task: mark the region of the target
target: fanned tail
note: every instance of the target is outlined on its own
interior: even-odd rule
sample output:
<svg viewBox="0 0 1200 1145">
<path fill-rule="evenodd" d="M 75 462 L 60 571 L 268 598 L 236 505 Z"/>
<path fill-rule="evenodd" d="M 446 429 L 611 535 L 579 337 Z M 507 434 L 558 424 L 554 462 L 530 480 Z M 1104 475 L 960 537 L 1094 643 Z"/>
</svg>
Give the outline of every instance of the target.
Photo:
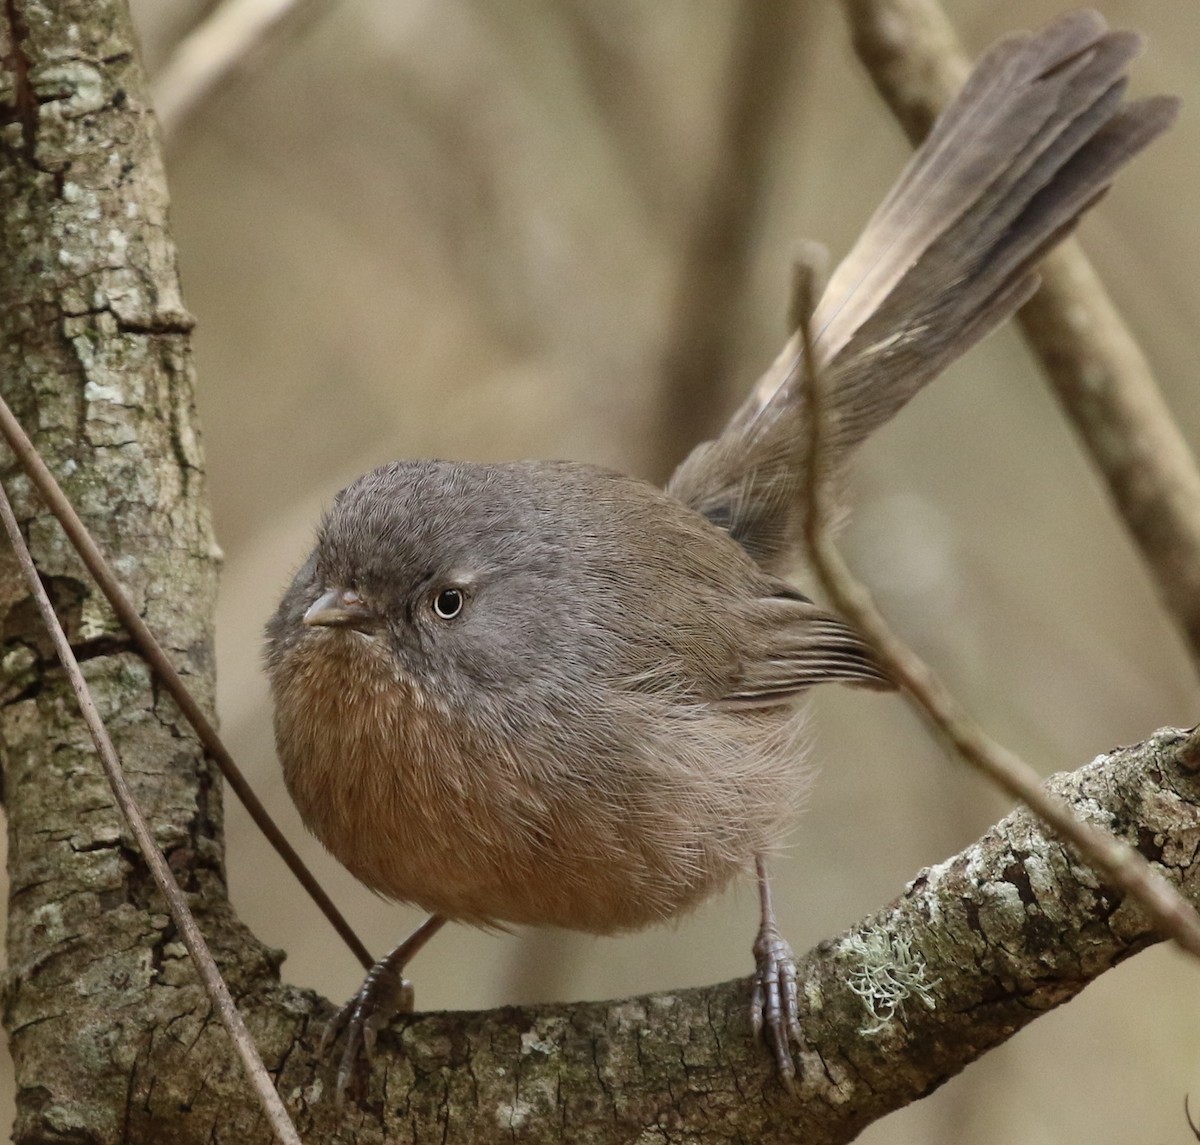
<svg viewBox="0 0 1200 1145">
<path fill-rule="evenodd" d="M 1010 35 L 995 43 L 977 64 L 958 96 L 950 103 L 830 280 L 813 316 L 815 347 L 829 396 L 829 462 L 838 468 L 852 448 L 891 417 L 932 378 L 1012 314 L 1037 288 L 1036 264 L 1106 191 L 1120 168 L 1172 123 L 1179 101 L 1163 96 L 1124 104 L 1125 71 L 1143 43 L 1136 33 L 1109 30 L 1099 13 L 1077 10 L 1036 32 Z M 802 354 L 798 335 L 790 341 L 719 437 L 696 448 L 674 473 L 667 490 L 729 532 L 767 569 L 782 572 L 795 556 L 806 447 Z"/>
</svg>

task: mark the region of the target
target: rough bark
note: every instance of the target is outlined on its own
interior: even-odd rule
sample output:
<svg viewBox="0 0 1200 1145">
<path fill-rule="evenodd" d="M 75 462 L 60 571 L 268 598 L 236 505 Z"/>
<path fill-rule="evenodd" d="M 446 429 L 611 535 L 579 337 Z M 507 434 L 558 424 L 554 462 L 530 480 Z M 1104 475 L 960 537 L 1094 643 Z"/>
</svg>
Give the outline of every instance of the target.
<svg viewBox="0 0 1200 1145">
<path fill-rule="evenodd" d="M 412 1017 L 385 1033 L 364 1100 L 346 1114 L 341 1141 L 577 1140 L 848 1141 L 868 1122 L 922 1095 L 1114 964 L 1155 940 L 1142 918 L 1018 812 L 957 858 L 920 874 L 903 895 L 850 933 L 810 951 L 800 965 L 805 1039 L 799 1094 L 787 1097 L 749 1031 L 746 981 L 623 1001 Z M 187 332 L 166 225 L 162 172 L 126 13 L 116 0 L 58 2 L 53 13 L 25 0 L 3 0 L 4 114 L 0 130 L 0 385 L 125 579 L 127 587 L 203 697 L 212 700 L 211 626 L 216 557 L 205 508 Z M 262 1118 L 117 814 L 67 690 L 6 552 L 0 554 L 0 737 L 10 828 L 11 889 L 5 1017 L 20 1085 L 17 1142 L 266 1142 Z M 330 1069 L 315 1062 L 314 1035 L 331 1008 L 322 998 L 278 985 L 277 960 L 238 925 L 225 900 L 219 785 L 169 701 L 160 696 L 60 536 L 7 459 L 0 469 L 139 795 L 306 1139 L 329 1140 L 335 1132 Z M 1193 902 L 1200 901 L 1200 791 L 1193 740 L 1170 731 L 1058 780 L 1055 786 L 1083 813 L 1133 841 Z"/>
<path fill-rule="evenodd" d="M 1156 941 L 1139 910 L 1101 883 L 1023 810 L 1008 817 L 959 855 L 919 874 L 900 897 L 848 932 L 810 951 L 799 965 L 804 1036 L 799 1093 L 791 1098 L 781 1090 L 768 1057 L 750 1036 L 747 981 L 617 1001 L 413 1016 L 385 1031 L 366 1093 L 339 1124 L 333 1110 L 331 1067 L 317 1063 L 314 1046 L 329 1003 L 267 980 L 240 979 L 253 1027 L 305 1140 L 474 1142 L 503 1136 L 527 1142 L 678 1140 L 832 1143 L 852 1140 L 867 1124 L 927 1093 L 1046 1011 L 1070 999 L 1099 974 Z M 141 1142 L 268 1141 L 220 1029 L 188 1004 L 180 988 L 192 978 L 186 966 L 176 966 L 167 981 L 133 987 L 170 996 L 180 1017 L 136 1062 L 120 1126 L 110 1116 L 80 1140 Z M 1196 738 L 1167 729 L 1141 745 L 1112 753 L 1051 783 L 1081 814 L 1129 839 L 1193 902 L 1200 901 L 1200 785 Z M 107 1041 L 101 1056 L 69 1044 L 76 1079 L 102 1057 L 115 1092 L 120 1068 Z M 74 1109 L 79 1080 L 45 1107 Z"/>
<path fill-rule="evenodd" d="M 930 1091 L 1043 1013 L 1070 999 L 1099 974 L 1156 941 L 1139 910 L 1101 883 L 1024 811 L 1017 811 L 956 857 L 920 873 L 901 896 L 849 932 L 808 952 L 799 966 L 804 1036 L 799 1093 L 788 1098 L 775 1079 L 768 1057 L 750 1036 L 747 981 L 614 1002 L 504 1009 L 491 1013 L 413 1017 L 381 1039 L 385 1056 L 372 1075 L 367 1100 L 347 1118 L 344 1137 L 361 1143 L 494 1140 L 501 1133 L 526 1142 L 677 1140 L 831 1143 L 850 1141 L 869 1123 Z M 1078 811 L 1136 844 L 1192 902 L 1200 901 L 1200 784 L 1192 754 L 1197 745 L 1183 733 L 1169 730 L 1051 782 Z M 333 1133 L 326 1071 L 314 1085 L 311 1035 L 306 1033 L 279 1079 L 305 1136 L 318 1141 Z"/>
<path fill-rule="evenodd" d="M 0 18 L 4 61 L 3 122 L 0 128 L 0 387 L 118 570 L 137 605 L 209 707 L 213 688 L 211 632 L 217 557 L 204 498 L 202 460 L 194 415 L 188 329 L 167 228 L 165 182 L 125 5 L 85 0 L 48 6 L 7 0 Z M 120 817 L 9 550 L 1 551 L 0 737 L 10 830 L 7 1019 L 19 1090 L 17 1140 L 120 1140 L 164 1041 L 185 1045 L 208 1024 L 208 1005 Z M 225 901 L 219 786 L 171 702 L 158 694 L 68 545 L 6 455 L 2 470 L 31 547 L 149 819 L 236 986 L 258 980 L 268 967 L 263 951 L 236 925 Z"/>
</svg>

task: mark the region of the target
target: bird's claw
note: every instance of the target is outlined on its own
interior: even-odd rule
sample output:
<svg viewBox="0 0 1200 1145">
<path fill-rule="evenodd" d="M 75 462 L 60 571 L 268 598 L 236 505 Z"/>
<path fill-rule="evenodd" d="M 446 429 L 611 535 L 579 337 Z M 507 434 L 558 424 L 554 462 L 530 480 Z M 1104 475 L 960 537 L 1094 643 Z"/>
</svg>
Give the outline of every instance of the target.
<svg viewBox="0 0 1200 1145">
<path fill-rule="evenodd" d="M 318 1053 L 322 1060 L 341 1035 L 345 1032 L 345 1042 L 336 1077 L 335 1105 L 339 1115 L 342 1110 L 346 1092 L 356 1077 L 360 1055 L 365 1058 L 368 1068 L 373 1062 L 378 1031 L 398 1014 L 413 1012 L 414 992 L 411 983 L 385 958 L 374 966 L 357 992 L 329 1021 L 322 1035 Z"/>
<path fill-rule="evenodd" d="M 792 950 L 773 925 L 763 925 L 754 944 L 756 967 L 751 1005 L 751 1021 L 756 1037 L 762 1035 L 774 1054 L 779 1075 L 786 1088 L 794 1090 L 796 1069 L 791 1050 L 792 1044 L 801 1045 L 803 1040 L 799 1020 L 796 967 Z"/>
</svg>

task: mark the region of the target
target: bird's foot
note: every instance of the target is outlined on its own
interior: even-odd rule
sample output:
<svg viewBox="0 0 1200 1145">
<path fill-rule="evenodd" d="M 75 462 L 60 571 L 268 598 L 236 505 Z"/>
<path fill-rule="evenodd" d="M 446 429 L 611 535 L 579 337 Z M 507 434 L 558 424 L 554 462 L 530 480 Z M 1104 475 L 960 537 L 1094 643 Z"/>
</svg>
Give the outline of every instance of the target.
<svg viewBox="0 0 1200 1145">
<path fill-rule="evenodd" d="M 771 921 L 762 925 L 753 947 L 756 961 L 756 969 L 751 1005 L 751 1020 L 756 1036 L 763 1036 L 775 1057 L 778 1073 L 785 1087 L 791 1092 L 794 1088 L 796 1069 L 791 1050 L 791 1044 L 801 1045 L 802 1041 L 799 1019 L 796 966 L 792 950 Z"/>
<path fill-rule="evenodd" d="M 404 960 L 396 958 L 397 951 L 392 951 L 372 968 L 356 993 L 331 1019 L 324 1030 L 318 1052 L 322 1059 L 344 1031 L 345 1042 L 336 1077 L 335 1101 L 337 1112 L 341 1113 L 346 1092 L 355 1079 L 361 1054 L 366 1060 L 368 1069 L 373 1061 L 377 1032 L 398 1014 L 413 1012 L 414 992 L 411 983 L 403 977 Z"/>
<path fill-rule="evenodd" d="M 377 1033 L 394 1015 L 412 1012 L 414 1001 L 412 984 L 402 974 L 410 959 L 445 925 L 446 917 L 436 914 L 430 916 L 400 944 L 373 966 L 356 994 L 331 1020 L 324 1031 L 319 1049 L 321 1058 L 345 1030 L 346 1042 L 338 1069 L 335 1096 L 337 1112 L 341 1114 L 346 1090 L 355 1077 L 360 1053 L 367 1059 L 368 1068 L 373 1059 Z"/>
</svg>

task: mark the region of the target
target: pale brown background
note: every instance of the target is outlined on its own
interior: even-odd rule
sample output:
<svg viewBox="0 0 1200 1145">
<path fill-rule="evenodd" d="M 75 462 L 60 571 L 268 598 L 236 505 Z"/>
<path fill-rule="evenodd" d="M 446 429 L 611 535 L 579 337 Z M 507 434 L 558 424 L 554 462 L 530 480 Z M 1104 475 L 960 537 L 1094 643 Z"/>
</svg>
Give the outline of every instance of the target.
<svg viewBox="0 0 1200 1145">
<path fill-rule="evenodd" d="M 391 457 L 575 457 L 660 477 L 678 438 L 715 426 L 781 344 L 789 255 L 797 238 L 819 238 L 840 254 L 902 164 L 908 149 L 853 58 L 836 4 L 798 0 L 758 47 L 765 64 L 749 101 L 770 117 L 742 175 L 750 205 L 728 233 L 703 227 L 731 94 L 730 53 L 745 36 L 745 5 L 711 0 L 338 0 L 286 46 L 207 105 L 170 143 L 169 171 L 187 302 L 198 318 L 199 397 L 218 535 L 226 555 L 218 628 L 220 718 L 236 757 L 373 950 L 385 950 L 418 916 L 365 893 L 302 831 L 275 769 L 259 634 L 331 494 L 357 473 Z M 1198 719 L 1194 677 L 1099 486 L 1016 335 L 1005 330 L 932 388 L 862 452 L 846 550 L 899 629 L 937 666 L 990 730 L 1047 772 L 1081 764 L 1108 747 Z M 879 1143 L 1187 1142 L 1182 1097 L 1200 1100 L 1200 970 L 1160 948 L 1131 961 L 925 1101 L 873 1127 L 862 1140 Z M 947 857 L 1003 812 L 1006 805 L 943 756 L 898 699 L 829 689 L 815 703 L 813 760 L 821 775 L 791 848 L 775 865 L 782 925 L 798 949 L 831 935 L 896 894 L 921 866 Z M 1135 88 L 1190 96 L 1179 126 L 1127 175 L 1084 230 L 1084 241 L 1143 343 L 1190 441 L 1200 442 L 1200 391 L 1193 369 L 1200 326 L 1200 7 L 1187 0 L 1101 4 L 1110 21 L 1150 33 Z M 495 937 L 457 928 L 442 936 L 412 967 L 422 1008 L 475 1008 L 507 1002 L 608 996 L 719 980 L 749 972 L 756 900 L 748 885 L 671 928 L 617 940 L 547 932 Z M 360 969 L 233 803 L 229 808 L 229 873 L 234 903 L 262 938 L 289 951 L 285 975 L 340 1000 L 356 987 Z M 949 9 L 973 50 L 1004 30 L 1038 24 L 1064 7 L 1046 0 L 960 1 Z M 188 0 L 141 0 L 135 5 L 151 69 L 204 9 Z M 662 382 L 707 329 L 713 357 L 681 372 L 703 399 L 666 401 Z M 721 276 L 711 319 L 697 320 L 707 238 Z"/>
</svg>

